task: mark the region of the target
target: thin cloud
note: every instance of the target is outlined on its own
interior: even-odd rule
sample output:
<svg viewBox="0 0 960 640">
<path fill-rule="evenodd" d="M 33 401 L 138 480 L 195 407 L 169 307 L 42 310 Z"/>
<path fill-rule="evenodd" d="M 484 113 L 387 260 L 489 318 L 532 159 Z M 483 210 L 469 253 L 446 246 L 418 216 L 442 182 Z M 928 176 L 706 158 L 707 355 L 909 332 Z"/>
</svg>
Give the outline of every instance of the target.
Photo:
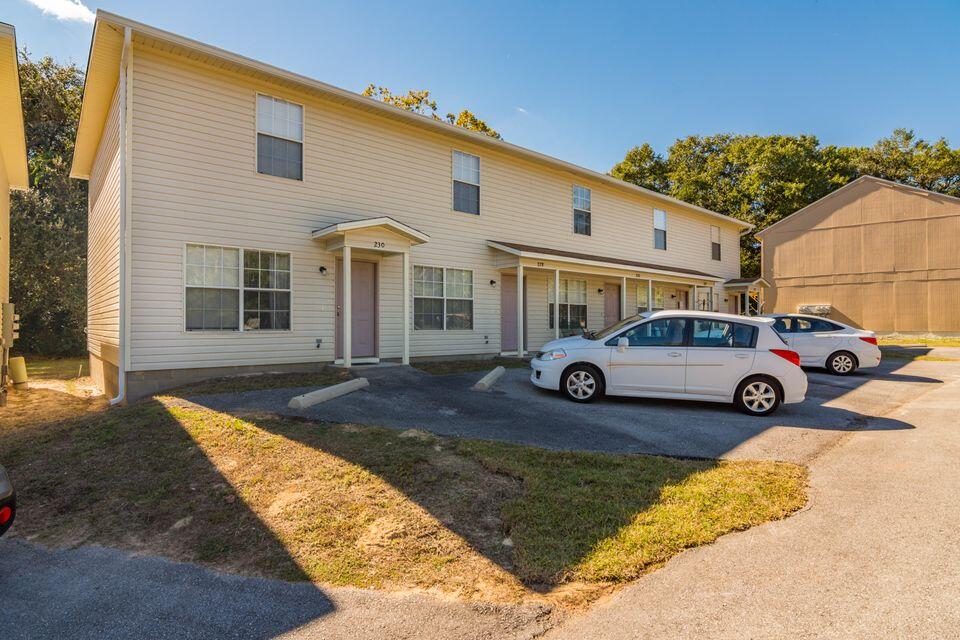
<svg viewBox="0 0 960 640">
<path fill-rule="evenodd" d="M 93 23 L 95 20 L 95 14 L 79 0 L 25 0 L 30 4 L 41 10 L 46 15 L 62 21 L 75 21 L 87 23 Z"/>
<path fill-rule="evenodd" d="M 514 108 L 516 109 L 516 111 L 524 115 L 529 115 L 528 111 L 525 108 L 518 106 Z"/>
</svg>

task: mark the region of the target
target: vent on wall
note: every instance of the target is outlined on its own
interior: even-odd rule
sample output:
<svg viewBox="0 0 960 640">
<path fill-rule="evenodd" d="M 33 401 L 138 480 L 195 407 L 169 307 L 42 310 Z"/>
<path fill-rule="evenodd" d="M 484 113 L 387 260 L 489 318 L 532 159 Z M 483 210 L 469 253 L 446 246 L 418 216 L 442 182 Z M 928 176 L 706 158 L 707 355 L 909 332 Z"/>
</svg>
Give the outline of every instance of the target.
<svg viewBox="0 0 960 640">
<path fill-rule="evenodd" d="M 828 304 L 806 304 L 804 305 L 798 305 L 798 313 L 822 316 L 826 316 L 830 314 L 832 310 L 832 306 Z"/>
</svg>

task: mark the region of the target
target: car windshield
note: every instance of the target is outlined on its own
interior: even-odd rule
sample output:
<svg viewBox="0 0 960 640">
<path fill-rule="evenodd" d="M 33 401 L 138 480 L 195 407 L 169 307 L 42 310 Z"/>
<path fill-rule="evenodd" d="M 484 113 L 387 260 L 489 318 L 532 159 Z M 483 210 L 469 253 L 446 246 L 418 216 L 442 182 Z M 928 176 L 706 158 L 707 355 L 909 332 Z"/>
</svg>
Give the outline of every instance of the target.
<svg viewBox="0 0 960 640">
<path fill-rule="evenodd" d="M 590 339 L 595 340 L 601 340 L 621 330 L 625 327 L 644 318 L 640 315 L 635 315 L 624 319 L 599 331 L 590 333 L 586 336 Z"/>
</svg>

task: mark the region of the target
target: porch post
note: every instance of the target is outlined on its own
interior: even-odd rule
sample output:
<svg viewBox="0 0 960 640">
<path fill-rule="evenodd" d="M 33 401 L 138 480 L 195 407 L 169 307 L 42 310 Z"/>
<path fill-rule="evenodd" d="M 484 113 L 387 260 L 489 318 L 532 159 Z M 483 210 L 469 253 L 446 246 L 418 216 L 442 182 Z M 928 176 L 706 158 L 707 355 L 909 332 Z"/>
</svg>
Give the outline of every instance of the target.
<svg viewBox="0 0 960 640">
<path fill-rule="evenodd" d="M 403 315 L 402 328 L 402 364 L 409 365 L 409 350 L 410 300 L 410 258 L 409 251 L 402 253 L 403 277 L 403 298 L 402 311 Z"/>
<path fill-rule="evenodd" d="M 352 364 L 352 320 L 351 297 L 351 246 L 343 246 L 342 275 L 342 298 L 343 302 L 342 317 L 342 342 L 343 366 L 349 368 Z"/>
<path fill-rule="evenodd" d="M 653 300 L 653 292 L 652 279 L 648 279 L 648 297 L 647 312 L 652 311 L 653 307 L 652 308 Z"/>
<path fill-rule="evenodd" d="M 560 335 L 559 304 L 560 271 L 560 270 L 556 268 L 554 276 L 554 292 L 555 294 L 553 304 L 553 310 L 555 339 L 559 339 Z"/>
<path fill-rule="evenodd" d="M 626 308 L 626 301 L 627 297 L 626 293 L 627 287 L 627 278 L 623 276 L 621 280 L 620 295 L 620 319 L 624 319 L 627 317 Z"/>
<path fill-rule="evenodd" d="M 523 282 L 524 272 L 524 267 L 518 260 L 517 271 L 517 357 L 522 358 L 524 350 L 524 336 L 523 327 L 524 311 L 523 307 L 524 299 L 524 286 Z"/>
</svg>

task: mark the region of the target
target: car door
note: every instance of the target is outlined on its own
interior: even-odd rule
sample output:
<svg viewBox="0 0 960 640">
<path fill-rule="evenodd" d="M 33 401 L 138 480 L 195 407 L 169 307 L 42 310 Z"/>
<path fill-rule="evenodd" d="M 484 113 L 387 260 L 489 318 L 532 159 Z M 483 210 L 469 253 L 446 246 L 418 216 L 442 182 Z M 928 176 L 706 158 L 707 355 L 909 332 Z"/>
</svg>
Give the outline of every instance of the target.
<svg viewBox="0 0 960 640">
<path fill-rule="evenodd" d="M 686 393 L 700 395 L 728 397 L 733 395 L 736 384 L 751 371 L 755 359 L 756 327 L 746 324 L 708 319 L 692 319 L 692 331 L 687 353 L 686 380 L 685 385 Z"/>
<path fill-rule="evenodd" d="M 671 317 L 651 320 L 636 326 L 608 340 L 605 344 L 610 346 L 610 392 L 615 393 L 657 392 L 674 393 L 683 393 L 685 381 L 685 364 L 686 358 L 685 333 L 688 319 Z M 621 349 L 618 345 L 619 338 L 626 338 L 628 345 Z"/>
<path fill-rule="evenodd" d="M 820 323 L 815 319 L 800 317 L 792 317 L 793 328 L 788 343 L 792 349 L 799 354 L 802 366 L 822 366 L 827 356 L 835 350 L 836 335 L 831 335 L 831 332 L 816 331 Z"/>
</svg>

